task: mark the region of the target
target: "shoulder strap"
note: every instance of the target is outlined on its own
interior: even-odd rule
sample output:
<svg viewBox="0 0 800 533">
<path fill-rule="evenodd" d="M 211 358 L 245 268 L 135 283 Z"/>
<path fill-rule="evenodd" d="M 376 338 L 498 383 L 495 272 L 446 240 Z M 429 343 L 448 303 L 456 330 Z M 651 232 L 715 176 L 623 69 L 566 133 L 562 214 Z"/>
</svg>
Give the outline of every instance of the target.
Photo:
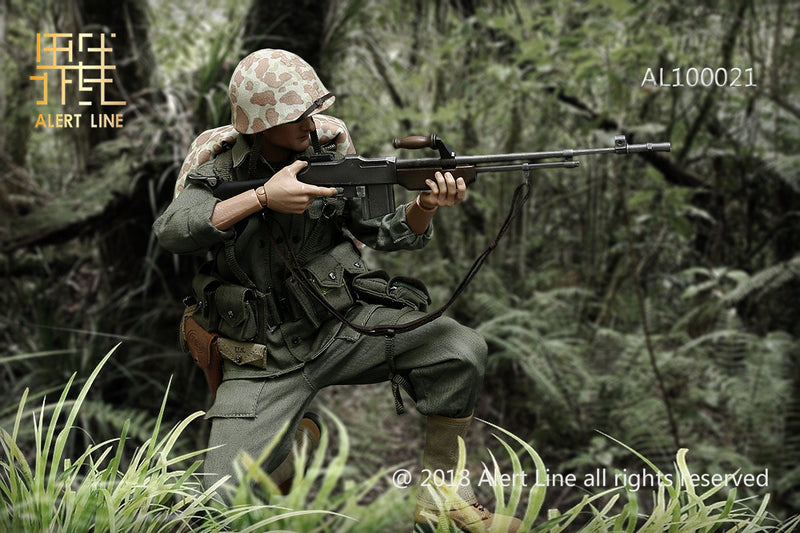
<svg viewBox="0 0 800 533">
<path fill-rule="evenodd" d="M 240 284 L 249 289 L 256 289 L 256 286 L 243 269 L 240 264 L 236 255 L 235 244 L 235 239 L 228 239 L 224 245 L 224 255 L 226 263 L 230 271 L 236 278 Z M 223 152 L 217 154 L 213 161 L 213 167 L 215 175 L 222 181 L 231 181 L 233 178 L 233 165 L 232 150 L 228 149 Z"/>
</svg>

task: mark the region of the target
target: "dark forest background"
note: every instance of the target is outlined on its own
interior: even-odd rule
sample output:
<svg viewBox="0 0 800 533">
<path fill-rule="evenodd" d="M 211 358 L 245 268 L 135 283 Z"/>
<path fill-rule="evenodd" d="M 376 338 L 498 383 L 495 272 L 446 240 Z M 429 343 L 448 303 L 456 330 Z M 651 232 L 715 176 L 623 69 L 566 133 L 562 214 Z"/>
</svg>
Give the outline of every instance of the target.
<svg viewBox="0 0 800 533">
<path fill-rule="evenodd" d="M 278 47 L 295 51 L 312 63 L 338 99 L 329 112 L 347 121 L 359 152 L 368 156 L 420 157 L 421 153 L 398 153 L 390 147 L 393 137 L 434 131 L 462 155 L 608 146 L 617 132 L 636 142 L 672 142 L 671 154 L 583 157 L 579 169 L 536 172 L 532 200 L 482 272 L 452 310 L 452 316 L 482 332 L 490 344 L 490 365 L 477 415 L 509 429 L 536 447 L 552 471 L 584 472 L 598 467 L 635 468 L 635 457 L 597 432 L 608 433 L 668 469 L 678 448 L 686 447 L 695 472 L 770 472 L 771 511 L 781 517 L 800 507 L 800 174 L 800 12 L 797 2 L 740 0 L 656 1 L 374 0 L 210 1 L 200 9 L 190 2 L 0 1 L 0 111 L 0 272 L 0 426 L 11 425 L 24 388 L 36 399 L 56 394 L 74 371 L 84 378 L 113 345 L 124 342 L 93 388 L 79 422 L 88 435 L 118 435 L 124 420 L 131 419 L 130 436 L 147 438 L 171 375 L 166 419 L 176 421 L 210 402 L 201 374 L 178 348 L 176 326 L 197 258 L 175 257 L 157 248 L 150 225 L 170 199 L 177 172 L 195 135 L 228 122 L 227 81 L 238 60 L 255 48 Z M 123 129 L 33 128 L 38 113 L 82 112 L 75 106 L 36 106 L 35 33 L 115 32 L 116 90 L 125 101 Z M 462 207 L 437 216 L 435 240 L 424 252 L 369 256 L 373 264 L 425 279 L 440 305 L 500 225 L 520 176 L 482 175 Z M 354 468 L 368 469 L 404 445 L 412 454 L 419 445 L 417 421 L 395 420 L 387 386 L 329 393 L 328 400 L 354 434 Z M 737 86 L 656 87 L 643 83 L 648 69 L 664 69 L 666 83 L 691 69 L 753 69 Z M 187 450 L 204 446 L 206 426 L 196 422 L 179 444 Z M 556 506 L 576 496 L 564 490 L 551 503 Z M 81 450 L 81 432 L 68 445 Z"/>
</svg>

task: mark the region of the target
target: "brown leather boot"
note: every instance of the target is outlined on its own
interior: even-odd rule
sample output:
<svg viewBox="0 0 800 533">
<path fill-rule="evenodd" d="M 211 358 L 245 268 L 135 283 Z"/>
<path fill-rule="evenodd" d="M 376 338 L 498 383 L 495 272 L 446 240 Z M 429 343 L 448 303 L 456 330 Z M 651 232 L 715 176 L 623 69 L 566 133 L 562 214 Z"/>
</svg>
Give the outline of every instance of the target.
<svg viewBox="0 0 800 533">
<path fill-rule="evenodd" d="M 521 521 L 514 517 L 494 514 L 478 503 L 472 488 L 467 483 L 466 487 L 460 485 L 454 490 L 439 490 L 429 485 L 420 487 L 417 496 L 417 504 L 415 510 L 415 532 L 434 533 L 441 519 L 448 520 L 462 531 L 472 533 L 516 533 L 520 529 Z M 458 468 L 459 451 L 459 437 L 463 439 L 471 422 L 472 417 L 452 418 L 437 416 L 429 416 L 427 420 L 425 447 L 423 453 L 423 469 L 429 472 L 440 470 L 444 472 L 453 471 Z M 427 480 L 433 479 L 428 475 Z"/>
<path fill-rule="evenodd" d="M 288 494 L 292 485 L 295 473 L 295 467 L 294 462 L 295 456 L 295 452 L 300 452 L 305 453 L 306 457 L 310 458 L 316 449 L 320 440 L 321 434 L 321 424 L 318 416 L 314 413 L 310 412 L 306 412 L 300 422 L 294 437 L 292 450 L 283 461 L 270 475 L 272 479 L 277 485 L 282 494 Z"/>
</svg>

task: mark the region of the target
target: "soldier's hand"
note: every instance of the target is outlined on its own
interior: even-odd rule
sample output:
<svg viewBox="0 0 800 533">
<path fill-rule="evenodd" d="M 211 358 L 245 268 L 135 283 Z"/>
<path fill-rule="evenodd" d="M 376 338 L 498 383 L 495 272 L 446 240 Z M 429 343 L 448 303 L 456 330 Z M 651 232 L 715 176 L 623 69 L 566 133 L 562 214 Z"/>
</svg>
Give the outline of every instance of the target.
<svg viewBox="0 0 800 533">
<path fill-rule="evenodd" d="M 289 214 L 302 214 L 317 197 L 328 197 L 337 194 L 337 188 L 321 187 L 304 183 L 297 179 L 297 174 L 309 164 L 305 161 L 298 160 L 283 168 L 269 179 L 264 186 L 267 197 L 267 207 L 274 211 Z"/>
<path fill-rule="evenodd" d="M 465 180 L 459 176 L 456 180 L 450 172 L 443 173 L 435 172 L 435 180 L 431 179 L 425 180 L 430 190 L 420 193 L 418 200 L 422 208 L 430 210 L 439 207 L 457 205 L 465 199 L 467 189 Z"/>
</svg>

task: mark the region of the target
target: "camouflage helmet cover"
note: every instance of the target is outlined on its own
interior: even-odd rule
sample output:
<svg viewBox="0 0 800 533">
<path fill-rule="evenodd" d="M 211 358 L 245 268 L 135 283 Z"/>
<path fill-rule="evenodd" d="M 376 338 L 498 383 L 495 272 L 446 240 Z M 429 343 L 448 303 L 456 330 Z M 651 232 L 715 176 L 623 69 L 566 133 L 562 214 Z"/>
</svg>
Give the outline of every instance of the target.
<svg viewBox="0 0 800 533">
<path fill-rule="evenodd" d="M 229 86 L 229 94 L 231 105 L 231 123 L 239 133 L 250 134 L 257 133 L 278 125 L 291 122 L 301 117 L 320 112 L 328 108 L 336 98 L 329 94 L 312 67 L 296 54 L 284 50 L 272 49 L 263 49 L 250 54 L 239 63 L 233 73 Z"/>
</svg>

